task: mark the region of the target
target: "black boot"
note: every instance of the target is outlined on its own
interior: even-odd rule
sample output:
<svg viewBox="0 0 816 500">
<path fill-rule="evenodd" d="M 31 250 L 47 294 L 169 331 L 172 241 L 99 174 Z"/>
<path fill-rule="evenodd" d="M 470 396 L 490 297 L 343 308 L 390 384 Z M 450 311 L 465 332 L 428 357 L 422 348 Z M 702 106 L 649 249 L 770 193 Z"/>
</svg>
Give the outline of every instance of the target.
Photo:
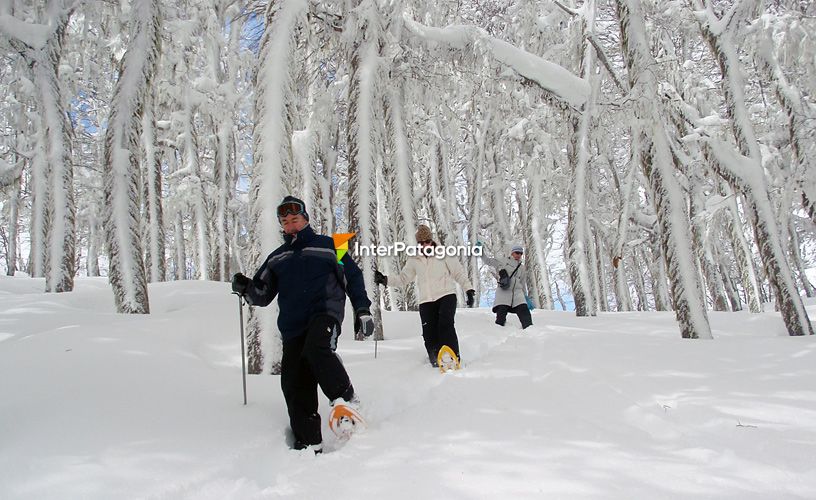
<svg viewBox="0 0 816 500">
<path fill-rule="evenodd" d="M 293 445 L 293 449 L 298 451 L 302 450 L 311 449 L 313 450 L 315 455 L 322 454 L 322 443 L 314 445 L 310 445 L 298 440 L 296 440 Z"/>
<path fill-rule="evenodd" d="M 430 350 L 428 350 L 428 355 L 431 366 L 437 368 L 438 366 L 438 353 Z"/>
</svg>

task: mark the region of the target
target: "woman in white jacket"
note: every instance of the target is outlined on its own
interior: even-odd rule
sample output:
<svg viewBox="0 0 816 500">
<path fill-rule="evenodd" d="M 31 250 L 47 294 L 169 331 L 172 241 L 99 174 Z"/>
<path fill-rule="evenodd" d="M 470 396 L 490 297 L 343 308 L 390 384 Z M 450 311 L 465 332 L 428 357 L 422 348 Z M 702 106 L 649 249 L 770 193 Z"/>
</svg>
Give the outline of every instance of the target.
<svg viewBox="0 0 816 500">
<path fill-rule="evenodd" d="M 443 346 L 449 346 L 460 360 L 459 346 L 454 323 L 454 317 L 457 303 L 456 292 L 456 282 L 466 291 L 468 307 L 473 307 L 475 291 L 458 259 L 451 256 L 419 255 L 409 258 L 400 273 L 390 278 L 375 270 L 375 282 L 386 286 L 405 287 L 416 280 L 420 302 L 419 310 L 422 323 L 422 333 L 429 360 L 433 366 L 437 366 L 437 355 Z M 423 249 L 437 245 L 433 240 L 432 232 L 428 226 L 420 225 L 416 233 L 417 242 Z"/>
<path fill-rule="evenodd" d="M 507 315 L 510 311 L 518 316 L 523 329 L 533 324 L 527 301 L 526 268 L 521 261 L 523 254 L 523 247 L 515 244 L 511 249 L 511 256 L 499 259 L 487 257 L 483 257 L 484 262 L 495 269 L 499 275 L 503 275 L 508 278 L 507 287 L 503 289 L 500 284 L 496 290 L 493 312 L 497 314 L 495 323 L 501 326 L 505 325 Z"/>
</svg>

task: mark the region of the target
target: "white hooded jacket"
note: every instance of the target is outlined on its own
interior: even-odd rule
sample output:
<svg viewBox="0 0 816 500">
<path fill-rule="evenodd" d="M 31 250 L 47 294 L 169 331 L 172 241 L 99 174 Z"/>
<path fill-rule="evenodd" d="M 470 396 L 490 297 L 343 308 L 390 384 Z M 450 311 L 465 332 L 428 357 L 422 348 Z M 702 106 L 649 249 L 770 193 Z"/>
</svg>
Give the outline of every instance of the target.
<svg viewBox="0 0 816 500">
<path fill-rule="evenodd" d="M 388 286 L 404 287 L 416 279 L 419 298 L 420 303 L 432 302 L 447 295 L 456 293 L 456 282 L 460 285 L 464 291 L 473 289 L 464 269 L 458 260 L 450 255 L 443 258 L 433 256 L 427 257 L 423 256 L 408 257 L 406 265 L 399 274 L 388 277 Z"/>
<path fill-rule="evenodd" d="M 525 265 L 511 257 L 498 258 L 482 257 L 483 261 L 490 266 L 496 269 L 496 273 L 503 269 L 507 272 L 508 276 L 512 276 L 509 289 L 503 289 L 497 287 L 495 296 L 494 307 L 503 305 L 514 308 L 522 304 L 527 304 L 526 298 L 528 294 L 527 287 L 527 277 Z"/>
</svg>

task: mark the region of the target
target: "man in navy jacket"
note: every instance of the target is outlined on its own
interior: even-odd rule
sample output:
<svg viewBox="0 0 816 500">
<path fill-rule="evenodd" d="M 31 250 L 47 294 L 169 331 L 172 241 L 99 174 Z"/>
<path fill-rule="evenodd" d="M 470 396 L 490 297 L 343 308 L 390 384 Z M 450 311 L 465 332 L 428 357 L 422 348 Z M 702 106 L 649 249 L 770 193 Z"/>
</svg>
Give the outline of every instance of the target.
<svg viewBox="0 0 816 500">
<path fill-rule="evenodd" d="M 316 453 L 321 450 L 322 441 L 317 392 L 317 385 L 332 403 L 331 428 L 340 434 L 352 431 L 354 426 L 363 424 L 357 410 L 359 404 L 349 377 L 340 359 L 335 352 L 344 315 L 345 295 L 349 295 L 355 314 L 355 330 L 365 336 L 373 334 L 374 323 L 369 310 L 371 303 L 366 293 L 363 274 L 348 253 L 338 263 L 333 238 L 316 234 L 309 224 L 309 217 L 302 200 L 287 195 L 278 207 L 277 214 L 284 233 L 284 244 L 272 252 L 251 279 L 238 272 L 232 279 L 232 290 L 243 296 L 250 305 L 264 307 L 277 297 L 279 306 L 278 327 L 282 337 L 281 385 L 287 406 L 296 449 L 312 448 Z M 341 421 L 344 428 L 338 431 Z"/>
</svg>

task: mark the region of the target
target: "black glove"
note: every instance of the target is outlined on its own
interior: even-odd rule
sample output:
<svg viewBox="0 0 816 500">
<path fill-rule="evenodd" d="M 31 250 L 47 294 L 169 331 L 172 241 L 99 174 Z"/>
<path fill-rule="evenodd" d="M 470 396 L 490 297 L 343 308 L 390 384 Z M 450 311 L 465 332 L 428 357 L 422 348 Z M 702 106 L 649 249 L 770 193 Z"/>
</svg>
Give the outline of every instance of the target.
<svg viewBox="0 0 816 500">
<path fill-rule="evenodd" d="M 468 307 L 471 308 L 474 306 L 475 296 L 475 289 L 471 289 L 466 291 L 467 298 L 466 302 Z"/>
<path fill-rule="evenodd" d="M 236 273 L 233 277 L 231 282 L 232 286 L 232 291 L 239 295 L 246 295 L 246 292 L 251 283 L 251 279 L 241 273 Z"/>
<path fill-rule="evenodd" d="M 355 311 L 355 333 L 360 334 L 364 337 L 368 337 L 374 333 L 374 321 L 369 309 L 362 308 Z"/>
<path fill-rule="evenodd" d="M 375 284 L 386 286 L 387 286 L 388 278 L 376 269 L 374 275 L 374 280 Z"/>
</svg>

